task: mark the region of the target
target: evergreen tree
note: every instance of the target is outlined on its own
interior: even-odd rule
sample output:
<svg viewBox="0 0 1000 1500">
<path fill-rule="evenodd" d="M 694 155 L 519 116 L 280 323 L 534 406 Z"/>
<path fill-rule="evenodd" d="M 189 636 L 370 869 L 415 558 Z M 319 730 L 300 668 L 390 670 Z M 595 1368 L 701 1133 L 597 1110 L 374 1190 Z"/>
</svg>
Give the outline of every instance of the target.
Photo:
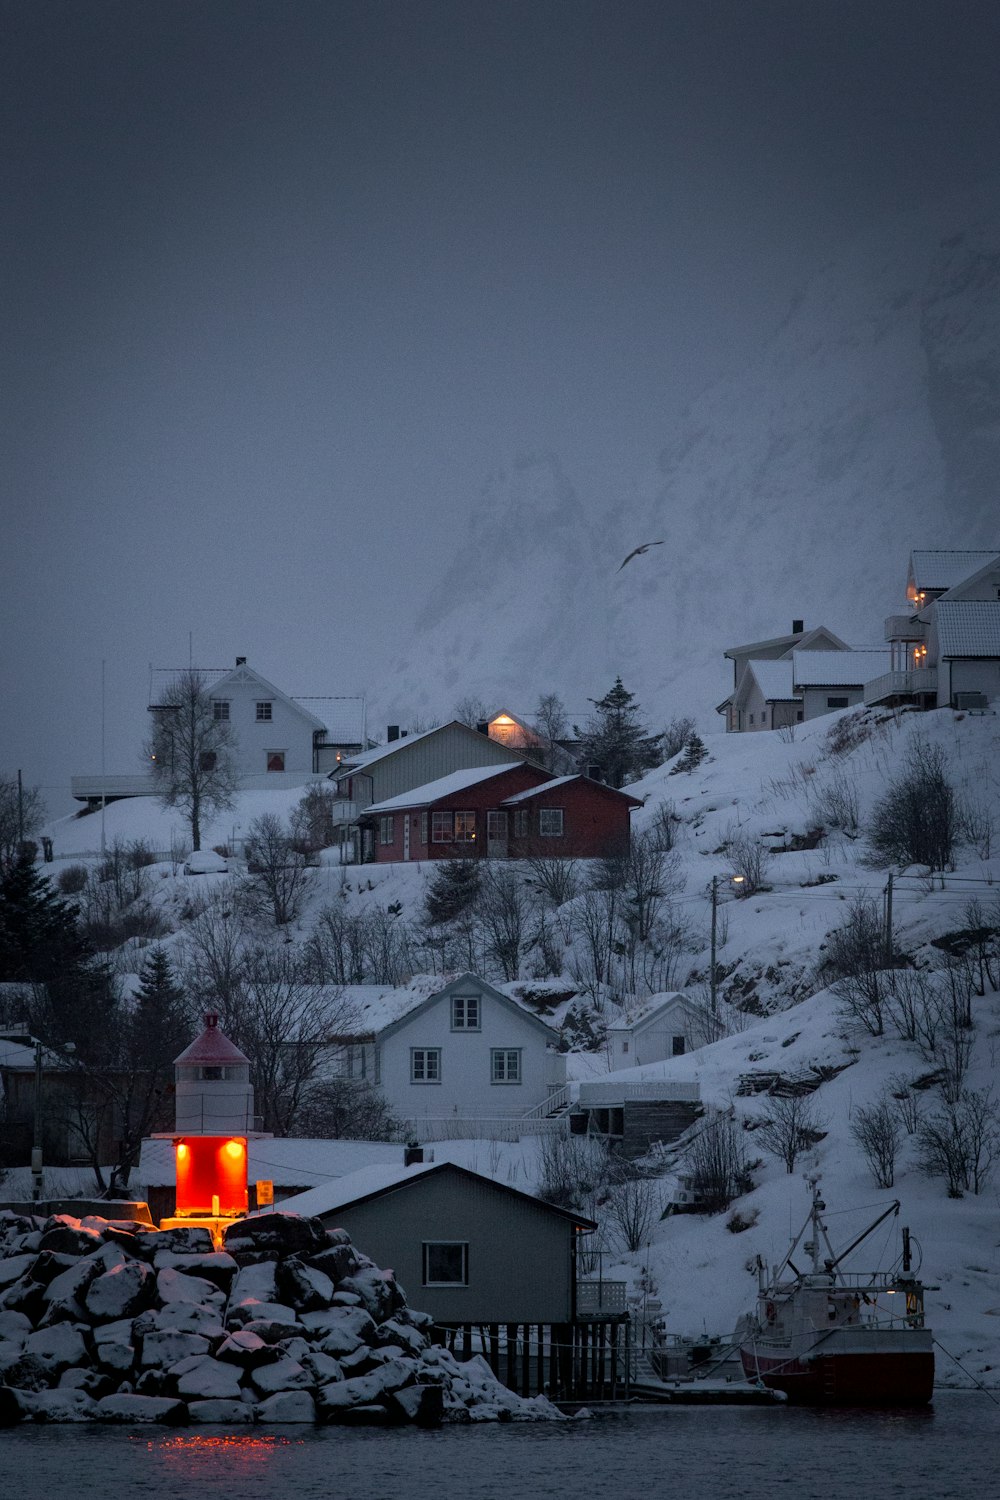
<svg viewBox="0 0 1000 1500">
<path fill-rule="evenodd" d="M 612 689 L 601 699 L 593 700 L 595 711 L 582 730 L 574 725 L 574 731 L 580 739 L 583 762 L 599 765 L 605 783 L 619 790 L 626 781 L 637 779 L 646 770 L 661 763 L 661 735 L 651 735 L 641 720 L 639 707 L 633 694 L 626 690 L 618 676 Z"/>
<path fill-rule="evenodd" d="M 78 929 L 76 907 L 62 898 L 30 859 L 21 859 L 0 879 L 0 981 L 43 983 L 71 968 L 78 968 L 91 958 L 89 947 Z"/>
<path fill-rule="evenodd" d="M 442 861 L 434 873 L 425 900 L 425 918 L 428 926 L 451 922 L 474 905 L 479 895 L 481 883 L 481 870 L 478 860 L 461 858 Z"/>
</svg>

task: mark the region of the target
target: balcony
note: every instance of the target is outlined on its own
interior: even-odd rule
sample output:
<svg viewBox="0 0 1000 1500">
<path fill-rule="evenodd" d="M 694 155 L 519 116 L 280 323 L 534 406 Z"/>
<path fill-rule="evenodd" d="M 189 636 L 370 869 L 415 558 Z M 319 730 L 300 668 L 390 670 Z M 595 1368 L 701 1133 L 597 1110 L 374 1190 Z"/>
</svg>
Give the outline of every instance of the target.
<svg viewBox="0 0 1000 1500">
<path fill-rule="evenodd" d="M 625 1104 L 670 1102 L 685 1103 L 697 1103 L 700 1099 L 700 1088 L 698 1082 L 684 1082 L 662 1080 L 638 1083 L 582 1082 L 579 1087 L 579 1104 L 586 1108 L 619 1107 Z"/>
<path fill-rule="evenodd" d="M 898 700 L 937 696 L 937 668 L 917 668 L 889 672 L 864 685 L 864 702 L 866 707 Z"/>
<path fill-rule="evenodd" d="M 102 798 L 107 801 L 128 797 L 157 795 L 150 774 L 98 775 L 79 775 L 71 777 L 71 796 L 77 800 L 99 803 Z"/>
<path fill-rule="evenodd" d="M 605 1318 L 624 1315 L 628 1310 L 626 1296 L 626 1281 L 596 1280 L 580 1280 L 577 1284 L 576 1310 L 578 1318 Z"/>
<path fill-rule="evenodd" d="M 884 624 L 884 635 L 886 641 L 924 642 L 927 638 L 928 628 L 926 623 L 916 618 L 911 614 L 899 614 L 886 617 Z"/>
</svg>

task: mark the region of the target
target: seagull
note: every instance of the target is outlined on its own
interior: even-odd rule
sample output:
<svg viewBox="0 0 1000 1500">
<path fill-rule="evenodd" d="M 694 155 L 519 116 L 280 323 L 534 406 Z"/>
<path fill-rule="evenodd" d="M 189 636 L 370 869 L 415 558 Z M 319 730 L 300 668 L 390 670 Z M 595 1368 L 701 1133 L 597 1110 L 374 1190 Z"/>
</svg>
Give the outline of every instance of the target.
<svg viewBox="0 0 1000 1500">
<path fill-rule="evenodd" d="M 664 544 L 663 540 L 647 542 L 646 543 L 636 547 L 627 555 L 617 571 L 621 571 L 631 559 L 644 553 L 654 546 Z"/>
</svg>

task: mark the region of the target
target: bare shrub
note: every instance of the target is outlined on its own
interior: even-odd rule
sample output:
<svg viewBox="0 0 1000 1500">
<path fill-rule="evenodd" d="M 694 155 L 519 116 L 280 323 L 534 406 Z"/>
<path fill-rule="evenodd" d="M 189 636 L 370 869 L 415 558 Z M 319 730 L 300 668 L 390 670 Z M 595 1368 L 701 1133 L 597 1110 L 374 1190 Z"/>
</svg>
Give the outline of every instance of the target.
<svg viewBox="0 0 1000 1500">
<path fill-rule="evenodd" d="M 832 723 L 826 735 L 826 742 L 828 753 L 835 756 L 844 755 L 857 748 L 871 736 L 871 721 L 864 709 L 853 713 L 845 714 Z"/>
<path fill-rule="evenodd" d="M 860 828 L 860 805 L 858 791 L 853 781 L 844 772 L 838 772 L 827 784 L 818 790 L 814 806 L 815 821 L 823 825 L 837 829 L 852 838 L 856 837 Z"/>
<path fill-rule="evenodd" d="M 482 880 L 478 906 L 478 913 L 483 932 L 485 950 L 488 957 L 499 969 L 505 981 L 519 978 L 521 956 L 525 946 L 526 928 L 530 912 L 527 894 L 520 874 L 515 868 L 489 862 Z"/>
<path fill-rule="evenodd" d="M 851 1124 L 851 1134 L 863 1153 L 878 1187 L 888 1189 L 893 1186 L 896 1159 L 902 1139 L 902 1128 L 897 1112 L 889 1101 L 883 1098 L 877 1104 L 857 1109 Z"/>
<path fill-rule="evenodd" d="M 962 798 L 959 805 L 957 822 L 958 834 L 961 840 L 972 847 L 980 858 L 986 860 L 991 858 L 992 845 L 996 834 L 996 827 L 991 805 L 978 797 L 966 794 Z"/>
<path fill-rule="evenodd" d="M 892 977 L 886 965 L 886 947 L 885 930 L 877 904 L 860 893 L 851 904 L 847 922 L 828 936 L 824 970 L 834 978 L 833 989 L 846 1016 L 861 1023 L 874 1037 L 884 1034 L 886 1004 Z"/>
<path fill-rule="evenodd" d="M 539 856 L 530 858 L 526 862 L 530 875 L 530 882 L 542 893 L 551 909 L 557 909 L 575 898 L 580 888 L 580 868 L 577 859 Z"/>
<path fill-rule="evenodd" d="M 674 848 L 678 826 L 680 821 L 674 802 L 667 798 L 659 804 L 647 832 L 655 848 L 661 853 L 667 853 Z"/>
<path fill-rule="evenodd" d="M 746 898 L 758 893 L 763 885 L 772 857 L 769 850 L 747 830 L 730 825 L 725 838 L 726 849 L 740 897 Z"/>
<path fill-rule="evenodd" d="M 539 1197 L 555 1206 L 586 1211 L 607 1180 L 609 1161 L 608 1149 L 603 1141 L 587 1136 L 567 1136 L 552 1134 L 541 1138 L 541 1167 L 539 1181 Z"/>
<path fill-rule="evenodd" d="M 667 725 L 662 736 L 662 755 L 664 761 L 670 759 L 681 751 L 688 742 L 695 729 L 695 719 L 690 716 L 675 716 Z"/>
<path fill-rule="evenodd" d="M 338 802 L 331 784 L 309 786 L 291 815 L 291 844 L 298 852 L 307 856 L 335 845 L 339 826 L 335 818 Z"/>
<path fill-rule="evenodd" d="M 923 864 L 931 870 L 943 870 L 950 865 L 958 835 L 958 805 L 954 790 L 947 776 L 947 759 L 943 750 L 922 740 L 915 740 L 909 749 L 903 772 L 889 787 L 885 795 L 874 807 L 868 831 L 871 854 L 876 863 Z"/>
<path fill-rule="evenodd" d="M 729 1232 L 735 1235 L 746 1231 L 756 1226 L 759 1220 L 760 1214 L 759 1208 L 755 1208 L 747 1212 L 735 1209 L 726 1222 L 726 1227 Z"/>
<path fill-rule="evenodd" d="M 901 1074 L 894 1074 L 888 1079 L 887 1095 L 895 1108 L 899 1121 L 908 1136 L 914 1135 L 918 1129 L 922 1113 L 922 1103 L 918 1091 L 912 1087 L 911 1081 Z"/>
<path fill-rule="evenodd" d="M 805 1095 L 770 1097 L 754 1130 L 754 1136 L 770 1154 L 783 1162 L 788 1173 L 792 1173 L 799 1156 L 814 1145 L 826 1133 L 826 1124 L 821 1116 L 814 1099 Z"/>
<path fill-rule="evenodd" d="M 634 1253 L 648 1242 L 653 1226 L 661 1217 L 662 1205 L 659 1181 L 631 1170 L 620 1176 L 610 1187 L 603 1208 L 603 1218 L 612 1238 L 623 1250 Z"/>
<path fill-rule="evenodd" d="M 83 864 L 74 864 L 61 869 L 56 879 L 56 883 L 59 890 L 63 895 L 74 895 L 84 891 L 88 881 L 88 870 Z"/>
<path fill-rule="evenodd" d="M 702 1127 L 689 1146 L 686 1158 L 686 1170 L 690 1174 L 695 1201 L 700 1212 L 714 1213 L 728 1208 L 734 1199 L 751 1190 L 752 1185 L 743 1128 L 730 1111 L 708 1110 Z"/>
<path fill-rule="evenodd" d="M 962 1090 L 956 1099 L 937 1111 L 923 1118 L 917 1131 L 918 1163 L 925 1176 L 945 1178 L 949 1197 L 961 1198 L 966 1190 L 978 1195 L 991 1173 L 1000 1150 L 1000 1128 L 998 1124 L 996 1103 L 991 1089 Z"/>
</svg>

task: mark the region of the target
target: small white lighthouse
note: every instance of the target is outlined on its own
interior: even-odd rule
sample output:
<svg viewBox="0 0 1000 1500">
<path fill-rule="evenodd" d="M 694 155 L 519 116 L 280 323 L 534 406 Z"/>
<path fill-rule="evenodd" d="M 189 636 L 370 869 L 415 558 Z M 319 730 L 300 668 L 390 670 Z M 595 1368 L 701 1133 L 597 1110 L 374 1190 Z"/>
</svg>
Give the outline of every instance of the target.
<svg viewBox="0 0 1000 1500">
<path fill-rule="evenodd" d="M 163 1221 L 161 1227 L 198 1220 L 210 1228 L 217 1239 L 227 1222 L 248 1212 L 248 1139 L 253 1127 L 253 1097 L 249 1059 L 219 1030 L 217 1013 L 206 1013 L 204 1031 L 175 1061 L 176 1107 L 175 1111 L 176 1219 Z"/>
</svg>

